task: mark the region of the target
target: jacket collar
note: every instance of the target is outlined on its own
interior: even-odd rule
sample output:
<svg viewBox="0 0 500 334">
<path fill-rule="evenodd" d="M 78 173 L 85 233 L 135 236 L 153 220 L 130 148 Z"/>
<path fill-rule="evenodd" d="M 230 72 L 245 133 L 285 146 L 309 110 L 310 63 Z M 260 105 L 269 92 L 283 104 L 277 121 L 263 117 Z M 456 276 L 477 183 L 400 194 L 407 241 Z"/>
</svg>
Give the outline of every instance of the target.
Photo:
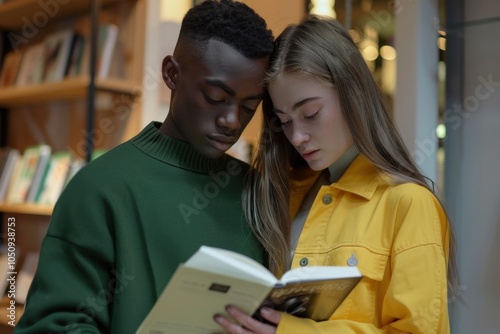
<svg viewBox="0 0 500 334">
<path fill-rule="evenodd" d="M 338 181 L 331 184 L 330 187 L 360 196 L 368 200 L 372 198 L 378 186 L 383 180 L 384 176 L 363 154 L 359 154 Z M 321 171 L 314 171 L 307 167 L 292 171 L 291 178 L 291 192 L 292 197 L 304 197 L 312 187 L 320 175 Z"/>
<path fill-rule="evenodd" d="M 372 198 L 377 188 L 381 183 L 384 176 L 363 154 L 359 154 L 357 158 L 351 164 L 338 182 L 330 184 L 330 187 L 355 194 L 368 200 Z"/>
</svg>

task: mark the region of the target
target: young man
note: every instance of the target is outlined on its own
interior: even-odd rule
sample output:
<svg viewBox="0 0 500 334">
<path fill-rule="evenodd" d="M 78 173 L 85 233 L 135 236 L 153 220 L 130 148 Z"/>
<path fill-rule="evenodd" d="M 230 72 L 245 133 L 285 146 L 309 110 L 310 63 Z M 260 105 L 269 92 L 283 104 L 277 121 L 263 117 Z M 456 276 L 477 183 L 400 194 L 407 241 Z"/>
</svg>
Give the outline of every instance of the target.
<svg viewBox="0 0 500 334">
<path fill-rule="evenodd" d="M 172 92 L 170 111 L 164 123 L 153 122 L 134 138 L 89 164 L 73 178 L 56 205 L 49 230 L 43 244 L 38 270 L 30 290 L 24 314 L 15 329 L 15 333 L 134 333 L 155 302 L 179 264 L 186 261 L 202 244 L 234 250 L 263 262 L 263 250 L 250 231 L 244 219 L 241 202 L 242 182 L 248 166 L 224 153 L 237 141 L 264 95 L 262 82 L 273 46 L 273 36 L 262 18 L 244 4 L 230 0 L 204 1 L 185 15 L 175 52 L 163 60 L 163 79 Z"/>
</svg>

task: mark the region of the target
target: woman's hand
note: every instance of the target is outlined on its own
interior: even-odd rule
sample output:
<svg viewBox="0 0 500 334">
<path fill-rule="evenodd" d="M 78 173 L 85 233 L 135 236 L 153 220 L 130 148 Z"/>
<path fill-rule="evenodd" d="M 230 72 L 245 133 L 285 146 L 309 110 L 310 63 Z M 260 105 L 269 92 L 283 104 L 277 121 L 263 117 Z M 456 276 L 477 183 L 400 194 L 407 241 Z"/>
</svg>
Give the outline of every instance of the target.
<svg viewBox="0 0 500 334">
<path fill-rule="evenodd" d="M 235 324 L 222 315 L 218 314 L 213 317 L 215 321 L 230 334 L 275 334 L 277 326 L 281 318 L 280 312 L 271 309 L 267 307 L 263 307 L 259 312 L 262 317 L 270 323 L 268 324 L 261 322 L 247 315 L 235 307 L 229 305 L 226 309 L 229 314 L 233 317 L 236 322 Z"/>
</svg>

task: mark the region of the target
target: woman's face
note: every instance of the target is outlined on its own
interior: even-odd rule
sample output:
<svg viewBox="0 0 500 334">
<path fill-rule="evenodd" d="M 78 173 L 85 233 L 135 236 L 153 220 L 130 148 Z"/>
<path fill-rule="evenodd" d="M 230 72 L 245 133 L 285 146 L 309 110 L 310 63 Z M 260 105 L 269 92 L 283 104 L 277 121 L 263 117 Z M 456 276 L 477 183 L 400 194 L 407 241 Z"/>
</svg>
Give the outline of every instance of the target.
<svg viewBox="0 0 500 334">
<path fill-rule="evenodd" d="M 326 85 L 310 77 L 294 74 L 281 74 L 269 87 L 269 93 L 273 103 L 274 111 L 281 122 L 284 133 L 289 141 L 297 150 L 313 170 L 323 170 L 339 159 L 342 155 L 352 144 L 352 137 L 342 114 L 338 96 L 336 89 Z"/>
</svg>

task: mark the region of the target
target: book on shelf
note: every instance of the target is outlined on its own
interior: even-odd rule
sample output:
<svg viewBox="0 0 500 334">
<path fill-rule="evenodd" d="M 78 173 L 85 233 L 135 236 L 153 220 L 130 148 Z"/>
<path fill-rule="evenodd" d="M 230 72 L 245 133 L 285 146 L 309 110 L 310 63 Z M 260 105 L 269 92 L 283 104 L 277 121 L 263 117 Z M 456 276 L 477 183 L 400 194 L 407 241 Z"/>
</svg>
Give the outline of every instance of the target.
<svg viewBox="0 0 500 334">
<path fill-rule="evenodd" d="M 7 192 L 10 183 L 17 163 L 20 158 L 20 153 L 18 150 L 6 147 L 1 149 L 0 152 L 1 157 L 0 160 L 0 202 L 4 202 Z"/>
<path fill-rule="evenodd" d="M 363 277 L 356 267 L 313 266 L 291 269 L 278 279 L 261 264 L 243 255 L 230 251 L 206 246 L 202 246 L 186 263 L 180 265 L 148 315 L 135 334 L 158 333 L 167 333 L 171 334 L 190 333 L 208 334 L 222 330 L 213 320 L 214 314 L 224 314 L 226 305 L 234 305 L 248 314 L 257 316 L 256 311 L 263 305 L 300 317 L 305 317 L 318 321 L 327 320 Z"/>
<path fill-rule="evenodd" d="M 9 261 L 9 255 L 12 256 L 8 251 L 8 242 L 4 245 L 0 245 L 0 294 L 3 296 L 5 293 L 7 288 L 11 283 L 15 283 L 15 281 L 10 279 L 12 274 L 9 273 L 14 272 L 17 270 L 16 266 L 16 262 Z M 18 249 L 16 249 L 16 257 L 18 257 L 22 252 Z"/>
<path fill-rule="evenodd" d="M 26 254 L 21 267 L 17 275 L 15 295 L 14 298 L 16 302 L 21 304 L 25 304 L 27 296 L 29 289 L 34 277 L 38 264 L 39 254 L 35 252 L 30 252 Z"/>
<path fill-rule="evenodd" d="M 44 82 L 54 82 L 61 81 L 66 75 L 71 58 L 71 54 L 74 48 L 74 44 L 76 40 L 76 33 L 71 29 L 60 30 L 47 36 L 44 40 L 44 62 L 42 80 Z"/>
<path fill-rule="evenodd" d="M 84 52 L 85 38 L 81 35 L 78 34 L 76 35 L 67 69 L 66 77 L 76 77 L 80 75 L 83 61 L 82 62 Z"/>
<path fill-rule="evenodd" d="M 35 202 L 36 197 L 38 193 L 47 170 L 51 155 L 51 150 L 50 146 L 46 145 L 40 145 L 39 155 L 38 162 L 35 173 L 31 182 L 28 193 L 26 197 L 25 202 L 31 203 Z"/>
<path fill-rule="evenodd" d="M 19 51 L 16 52 L 12 51 L 5 55 L 5 56 L 1 70 L 0 79 L 0 87 L 7 87 L 15 85 L 20 66 L 22 59 L 23 52 Z"/>
<path fill-rule="evenodd" d="M 6 247 L 2 245 L 0 247 L 0 294 L 3 296 L 6 290 L 6 288 L 9 282 L 7 280 L 8 277 L 7 272 L 16 270 L 9 270 L 8 262 L 7 247 Z"/>
<path fill-rule="evenodd" d="M 76 174 L 79 170 L 85 166 L 85 161 L 81 159 L 77 158 L 76 158 L 72 160 L 70 164 L 67 176 L 64 182 L 63 189 L 64 189 L 71 180 Z"/>
<path fill-rule="evenodd" d="M 44 67 L 44 60 L 45 48 L 43 42 L 39 42 L 26 48 L 23 54 L 18 74 L 16 80 L 16 86 L 22 87 L 24 86 L 40 84 L 42 82 Z"/>
<path fill-rule="evenodd" d="M 95 79 L 103 79 L 108 78 L 115 49 L 117 44 L 119 29 L 117 25 L 113 24 L 101 24 L 99 28 L 97 41 Z M 80 68 L 80 74 L 86 75 L 90 73 L 90 54 L 91 46 L 89 37 L 86 37 L 84 44 L 84 53 L 82 59 L 82 65 Z"/>
<path fill-rule="evenodd" d="M 21 156 L 20 152 L 16 149 L 10 148 L 3 148 L 2 151 L 1 167 L 0 182 L 0 202 L 4 202 L 6 198 L 10 184 L 11 186 L 12 180 L 15 173 L 16 167 L 20 160 Z"/>
<path fill-rule="evenodd" d="M 51 147 L 45 144 L 40 144 L 27 147 L 23 153 L 18 166 L 18 170 L 11 181 L 12 186 L 8 193 L 6 200 L 7 203 L 16 204 L 25 203 L 28 199 L 31 190 L 38 184 L 41 177 L 45 171 L 47 160 L 51 153 Z"/>
<path fill-rule="evenodd" d="M 42 182 L 35 199 L 35 203 L 42 205 L 54 205 L 63 189 L 70 167 L 72 159 L 71 153 L 68 151 L 61 151 L 53 154 L 51 158 Z"/>
</svg>

